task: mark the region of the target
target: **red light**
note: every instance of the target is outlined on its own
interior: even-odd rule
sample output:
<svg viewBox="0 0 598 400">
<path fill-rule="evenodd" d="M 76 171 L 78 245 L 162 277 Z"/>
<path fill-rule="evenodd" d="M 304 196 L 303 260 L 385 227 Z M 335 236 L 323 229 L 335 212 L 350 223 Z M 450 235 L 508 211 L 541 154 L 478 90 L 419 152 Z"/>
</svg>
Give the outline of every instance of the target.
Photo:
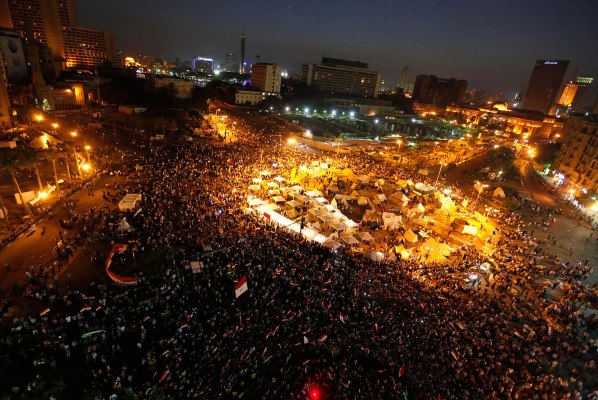
<svg viewBox="0 0 598 400">
<path fill-rule="evenodd" d="M 312 399 L 316 400 L 317 399 L 319 398 L 319 391 L 317 389 L 313 389 L 310 394 Z"/>
</svg>

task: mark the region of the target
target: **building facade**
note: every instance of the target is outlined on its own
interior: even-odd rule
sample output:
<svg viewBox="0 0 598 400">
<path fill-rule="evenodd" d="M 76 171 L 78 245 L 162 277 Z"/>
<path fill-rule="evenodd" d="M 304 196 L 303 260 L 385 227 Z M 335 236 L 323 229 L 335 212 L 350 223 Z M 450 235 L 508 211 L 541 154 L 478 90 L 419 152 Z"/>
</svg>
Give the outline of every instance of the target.
<svg viewBox="0 0 598 400">
<path fill-rule="evenodd" d="M 347 95 L 361 97 L 372 97 L 376 98 L 381 88 L 381 73 L 368 69 L 368 64 L 356 61 L 352 61 L 323 57 L 321 65 L 311 64 L 305 64 L 303 65 L 300 79 L 309 86 L 313 86 L 324 92 L 334 95 Z"/>
<path fill-rule="evenodd" d="M 275 93 L 279 95 L 281 90 L 281 81 L 282 69 L 278 64 L 264 63 L 257 63 L 252 65 L 251 72 L 251 83 L 252 87 L 263 92 Z"/>
<path fill-rule="evenodd" d="M 415 102 L 427 104 L 443 107 L 463 101 L 467 86 L 467 81 L 453 78 L 447 79 L 443 78 L 439 78 L 434 75 L 418 75 L 415 82 L 412 97 Z"/>
<path fill-rule="evenodd" d="M 56 66 L 57 72 L 63 67 L 97 67 L 107 61 L 116 66 L 122 66 L 116 54 L 113 37 L 110 33 L 79 27 L 75 0 L 0 0 L 4 2 L 4 12 L 8 12 L 8 17 L 2 17 L 3 23 L 11 24 L 7 28 L 12 28 L 30 43 L 38 43 L 50 49 L 51 60 Z"/>
<path fill-rule="evenodd" d="M 527 90 L 523 98 L 522 109 L 537 111 L 546 114 L 548 114 L 552 107 L 560 88 L 569 63 L 569 60 L 537 60 L 530 78 Z"/>
<path fill-rule="evenodd" d="M 11 108 L 10 99 L 8 93 L 8 89 L 6 77 L 3 62 L 0 65 L 0 126 L 8 126 L 11 121 Z M 2 57 L 0 54 L 0 61 L 2 61 Z"/>
<path fill-rule="evenodd" d="M 279 96 L 279 93 L 270 93 L 253 90 L 248 90 L 240 89 L 235 92 L 235 104 L 240 105 L 256 106 L 270 96 Z"/>
<path fill-rule="evenodd" d="M 582 190 L 598 192 L 598 119 L 595 117 L 591 118 L 571 117 L 567 122 L 563 131 L 564 142 L 554 164 L 554 169 L 565 176 L 564 184 L 573 191 Z"/>
</svg>

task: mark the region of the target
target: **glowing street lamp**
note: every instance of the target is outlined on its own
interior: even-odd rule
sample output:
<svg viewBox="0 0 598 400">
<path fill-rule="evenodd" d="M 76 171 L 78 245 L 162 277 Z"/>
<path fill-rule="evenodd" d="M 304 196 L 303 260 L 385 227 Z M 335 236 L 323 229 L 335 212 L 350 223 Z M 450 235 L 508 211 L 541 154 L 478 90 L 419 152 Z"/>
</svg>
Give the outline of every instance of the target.
<svg viewBox="0 0 598 400">
<path fill-rule="evenodd" d="M 398 144 L 398 152 L 400 152 L 400 148 L 402 143 L 402 141 L 403 140 L 399 139 L 395 142 Z"/>
<path fill-rule="evenodd" d="M 42 199 L 46 199 L 48 197 L 48 193 L 43 191 L 39 192 L 39 197 Z"/>
<path fill-rule="evenodd" d="M 294 138 L 289 138 L 287 142 L 290 145 L 295 145 L 297 144 L 297 140 Z"/>
<path fill-rule="evenodd" d="M 81 165 L 81 169 L 82 169 L 87 172 L 91 170 L 91 165 L 87 163 L 82 163 Z"/>
<path fill-rule="evenodd" d="M 90 155 L 91 146 L 87 145 L 85 145 L 85 148 L 87 156 L 87 157 L 88 162 L 91 166 Z"/>
<path fill-rule="evenodd" d="M 56 130 L 59 126 L 59 124 L 57 123 L 52 123 L 52 127 Z"/>
<path fill-rule="evenodd" d="M 44 119 L 43 115 L 39 114 L 36 114 L 35 116 L 35 120 L 39 122 L 43 121 Z"/>
<path fill-rule="evenodd" d="M 78 136 L 78 132 L 74 131 L 71 131 L 70 134 L 72 137 L 76 137 Z"/>
</svg>

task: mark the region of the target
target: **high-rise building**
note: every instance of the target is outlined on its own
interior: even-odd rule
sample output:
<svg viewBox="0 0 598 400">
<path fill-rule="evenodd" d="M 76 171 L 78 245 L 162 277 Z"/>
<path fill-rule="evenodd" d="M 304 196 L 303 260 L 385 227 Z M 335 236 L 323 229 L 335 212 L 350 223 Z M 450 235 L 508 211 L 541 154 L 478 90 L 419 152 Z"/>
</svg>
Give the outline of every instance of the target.
<svg viewBox="0 0 598 400">
<path fill-rule="evenodd" d="M 192 69 L 197 72 L 208 74 L 212 74 L 214 69 L 214 63 L 213 59 L 198 56 L 192 59 Z"/>
<path fill-rule="evenodd" d="M 52 61 L 58 71 L 63 63 L 68 67 L 80 66 L 85 67 L 93 67 L 101 65 L 106 61 L 119 65 L 119 59 L 115 56 L 114 41 L 110 33 L 79 27 L 75 0 L 0 0 L 5 3 L 0 9 L 8 12 L 8 16 L 3 16 L 0 20 L 14 29 L 30 43 L 38 43 L 50 49 Z"/>
<path fill-rule="evenodd" d="M 537 60 L 529 82 L 528 87 L 523 100 L 522 108 L 528 110 L 532 110 L 541 112 L 547 114 L 553 105 L 556 96 L 562 83 L 563 79 L 569 63 L 569 60 Z"/>
<path fill-rule="evenodd" d="M 381 73 L 368 69 L 368 64 L 356 61 L 350 61 L 325 57 L 322 60 L 321 65 L 313 64 L 305 64 L 303 65 L 300 79 L 309 86 L 313 86 L 324 92 L 336 95 L 345 95 L 363 97 L 377 97 L 381 86 Z"/>
<path fill-rule="evenodd" d="M 231 52 L 229 52 L 226 56 L 226 62 L 224 68 L 225 72 L 237 72 L 236 59 L 235 55 Z"/>
<path fill-rule="evenodd" d="M 406 86 L 409 82 L 409 67 L 407 66 L 405 66 L 402 71 L 398 87 L 404 90 L 405 92 L 405 88 Z"/>
<path fill-rule="evenodd" d="M 240 56 L 239 73 L 244 75 L 245 71 L 245 47 L 246 37 L 244 31 L 244 26 L 243 28 L 243 32 L 241 38 L 241 52 Z"/>
<path fill-rule="evenodd" d="M 453 78 L 448 79 L 444 78 L 439 78 L 434 75 L 418 75 L 415 82 L 412 98 L 417 102 L 442 107 L 463 101 L 467 86 L 467 81 Z"/>
<path fill-rule="evenodd" d="M 251 74 L 251 86 L 264 92 L 280 94 L 281 89 L 281 81 L 282 67 L 276 64 L 266 63 L 257 63 L 252 65 Z"/>
<path fill-rule="evenodd" d="M 564 140 L 554 165 L 554 169 L 568 178 L 563 182 L 573 190 L 582 189 L 598 191 L 598 123 L 593 117 L 587 118 L 573 117 L 568 119 L 562 134 Z"/>
</svg>

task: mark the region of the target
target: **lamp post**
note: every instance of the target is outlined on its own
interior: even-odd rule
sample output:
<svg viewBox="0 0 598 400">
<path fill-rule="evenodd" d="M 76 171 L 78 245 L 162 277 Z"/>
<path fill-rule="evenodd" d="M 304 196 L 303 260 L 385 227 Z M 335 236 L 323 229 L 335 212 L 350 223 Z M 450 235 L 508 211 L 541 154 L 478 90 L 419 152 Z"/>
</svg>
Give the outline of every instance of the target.
<svg viewBox="0 0 598 400">
<path fill-rule="evenodd" d="M 89 145 L 85 145 L 85 149 L 86 151 L 88 164 L 91 165 L 90 157 L 90 153 L 91 147 Z"/>
<path fill-rule="evenodd" d="M 439 172 L 437 178 L 435 182 L 434 187 L 436 189 L 439 179 L 442 169 L 442 167 L 446 164 L 442 163 L 441 162 Z"/>
</svg>

